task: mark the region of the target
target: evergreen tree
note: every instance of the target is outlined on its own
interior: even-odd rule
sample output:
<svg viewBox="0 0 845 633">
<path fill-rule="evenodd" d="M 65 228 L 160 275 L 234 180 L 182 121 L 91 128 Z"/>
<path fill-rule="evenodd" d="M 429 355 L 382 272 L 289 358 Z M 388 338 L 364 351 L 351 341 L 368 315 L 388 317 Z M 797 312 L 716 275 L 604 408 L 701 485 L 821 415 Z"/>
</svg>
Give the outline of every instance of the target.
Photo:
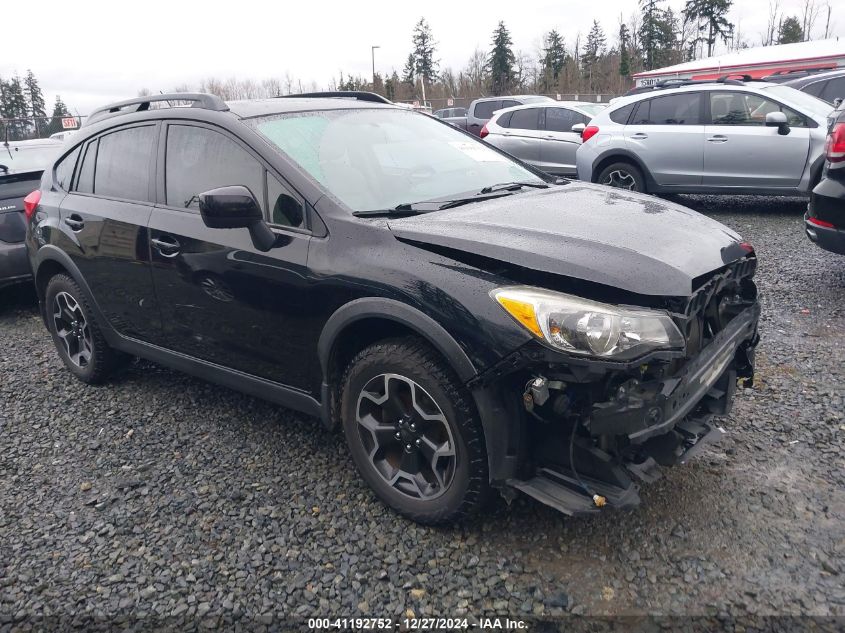
<svg viewBox="0 0 845 633">
<path fill-rule="evenodd" d="M 396 97 L 396 91 L 397 87 L 400 82 L 397 72 L 394 70 L 389 78 L 385 79 L 385 95 L 389 100 L 393 101 Z"/>
<path fill-rule="evenodd" d="M 24 82 L 24 88 L 25 94 L 28 104 L 28 115 L 33 118 L 33 122 L 36 128 L 36 135 L 40 135 L 41 127 L 44 125 L 46 117 L 46 106 L 43 94 L 39 85 L 32 71 L 28 70 Z"/>
<path fill-rule="evenodd" d="M 416 65 L 413 53 L 409 53 L 403 73 L 402 81 L 407 84 L 412 91 L 415 89 L 416 75 Z"/>
<path fill-rule="evenodd" d="M 425 81 L 431 83 L 436 79 L 437 73 L 437 62 L 434 57 L 435 51 L 435 42 L 430 27 L 424 18 L 421 18 L 415 26 L 413 36 L 413 52 L 415 75 Z"/>
<path fill-rule="evenodd" d="M 552 30 L 544 37 L 543 57 L 540 59 L 543 90 L 547 92 L 557 85 L 561 73 L 565 65 L 567 57 L 563 39 L 557 30 Z"/>
<path fill-rule="evenodd" d="M 683 11 L 686 20 L 691 21 L 695 20 L 700 23 L 698 40 L 707 44 L 707 57 L 712 56 L 716 41 L 720 38 L 725 42 L 729 41 L 734 25 L 727 20 L 726 16 L 732 4 L 732 0 L 687 0 L 686 5 Z"/>
<path fill-rule="evenodd" d="M 581 59 L 582 70 L 584 78 L 588 81 L 589 90 L 592 92 L 594 83 L 593 80 L 598 71 L 598 63 L 605 50 L 606 40 L 603 30 L 597 20 L 594 20 L 591 29 L 588 34 L 584 47 Z"/>
<path fill-rule="evenodd" d="M 800 42 L 804 41 L 804 33 L 800 22 L 797 17 L 786 17 L 781 23 L 778 32 L 777 44 L 783 44 Z"/>
<path fill-rule="evenodd" d="M 24 93 L 23 84 L 19 76 L 15 75 L 12 79 L 6 82 L 3 87 L 3 116 L 8 119 L 12 119 L 12 121 L 7 122 L 10 140 L 21 140 L 27 138 L 30 133 L 31 125 L 28 119 L 28 104 Z"/>
<path fill-rule="evenodd" d="M 63 130 L 61 120 L 62 118 L 71 116 L 71 115 L 67 107 L 59 95 L 57 95 L 49 124 L 46 133 L 49 137 L 49 135 Z"/>
<path fill-rule="evenodd" d="M 658 5 L 664 0 L 639 0 L 642 11 L 642 22 L 638 33 L 643 57 L 643 66 L 645 70 L 651 70 L 666 64 L 671 58 L 671 54 L 675 41 L 674 26 L 671 13 L 667 16 L 667 12 Z"/>
<path fill-rule="evenodd" d="M 619 75 L 623 77 L 629 77 L 631 73 L 630 58 L 628 50 L 629 44 L 629 38 L 628 27 L 623 23 L 621 23 L 619 31 Z"/>
<path fill-rule="evenodd" d="M 493 33 L 493 47 L 488 57 L 487 64 L 490 73 L 491 91 L 493 95 L 501 95 L 510 90 L 513 84 L 515 75 L 514 67 L 516 60 L 512 48 L 512 39 L 503 21 L 500 21 Z"/>
<path fill-rule="evenodd" d="M 640 5 L 642 12 L 642 22 L 640 28 L 639 36 L 643 53 L 644 70 L 652 70 L 655 66 L 655 55 L 656 51 L 659 46 L 659 28 L 658 24 L 661 17 L 662 11 L 658 4 L 662 0 L 640 0 Z"/>
</svg>

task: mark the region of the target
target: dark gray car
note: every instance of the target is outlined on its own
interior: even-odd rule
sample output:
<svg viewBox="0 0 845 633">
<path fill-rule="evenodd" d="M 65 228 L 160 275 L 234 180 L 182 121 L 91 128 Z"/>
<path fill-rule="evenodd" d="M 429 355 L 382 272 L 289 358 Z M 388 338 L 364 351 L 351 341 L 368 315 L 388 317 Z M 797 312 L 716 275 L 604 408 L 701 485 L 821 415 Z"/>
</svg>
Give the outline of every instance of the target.
<svg viewBox="0 0 845 633">
<path fill-rule="evenodd" d="M 783 82 L 782 85 L 791 87 L 821 99 L 833 105 L 836 99 L 845 99 L 845 69 L 838 70 L 822 73 L 815 73 L 802 77 Z"/>
<path fill-rule="evenodd" d="M 62 145 L 59 141 L 45 139 L 4 143 L 0 143 L 0 288 L 31 280 L 31 271 L 26 255 L 24 239 L 26 231 L 24 212 L 24 198 L 32 191 L 38 189 L 44 168 L 54 159 Z"/>
</svg>

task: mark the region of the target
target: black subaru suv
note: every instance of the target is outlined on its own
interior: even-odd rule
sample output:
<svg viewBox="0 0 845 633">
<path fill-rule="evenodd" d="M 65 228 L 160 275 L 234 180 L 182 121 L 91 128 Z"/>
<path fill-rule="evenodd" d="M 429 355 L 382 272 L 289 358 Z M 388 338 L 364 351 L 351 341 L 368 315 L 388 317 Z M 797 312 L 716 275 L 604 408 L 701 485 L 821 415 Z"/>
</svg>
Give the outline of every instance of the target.
<svg viewBox="0 0 845 633">
<path fill-rule="evenodd" d="M 828 118 L 829 124 L 825 147 L 825 162 L 820 183 L 812 190 L 808 209 L 805 215 L 805 232 L 809 239 L 825 250 L 835 253 L 845 255 L 845 105 L 840 104 Z"/>
<path fill-rule="evenodd" d="M 521 491 L 567 514 L 637 505 L 637 480 L 652 481 L 663 467 L 685 461 L 722 431 L 711 419 L 729 412 L 738 378 L 751 381 L 759 311 L 753 276 L 757 262 L 752 248 L 730 229 L 686 208 L 644 195 L 548 177 L 448 124 L 394 105 L 366 92 L 225 103 L 207 94 L 162 95 L 115 103 L 96 112 L 44 176 L 29 213 L 27 245 L 45 323 L 68 370 L 85 383 L 102 383 L 128 357 L 139 356 L 319 417 L 328 430 L 341 426 L 359 473 L 385 503 L 418 522 L 436 523 L 458 519 L 479 508 L 494 488 L 509 498 Z M 192 107 L 155 107 L 169 101 Z"/>
</svg>

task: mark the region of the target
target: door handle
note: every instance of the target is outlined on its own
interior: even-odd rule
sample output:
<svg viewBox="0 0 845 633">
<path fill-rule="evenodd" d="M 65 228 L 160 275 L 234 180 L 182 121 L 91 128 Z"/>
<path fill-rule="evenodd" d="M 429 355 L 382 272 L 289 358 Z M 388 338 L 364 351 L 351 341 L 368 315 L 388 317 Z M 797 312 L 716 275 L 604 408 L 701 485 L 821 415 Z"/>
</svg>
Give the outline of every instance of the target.
<svg viewBox="0 0 845 633">
<path fill-rule="evenodd" d="M 641 140 L 649 138 L 647 137 L 649 136 L 645 133 L 639 132 L 632 135 L 631 138 L 635 140 Z"/>
<path fill-rule="evenodd" d="M 159 239 L 155 238 L 151 239 L 151 243 L 156 250 L 158 250 L 161 255 L 165 257 L 174 257 L 179 253 L 181 246 L 178 241 L 171 237 L 166 238 L 168 239 Z"/>
<path fill-rule="evenodd" d="M 723 143 L 728 141 L 728 137 L 721 135 L 715 135 L 706 139 L 708 142 L 717 143 Z"/>
<path fill-rule="evenodd" d="M 76 232 L 81 231 L 84 227 L 84 221 L 79 215 L 75 213 L 64 219 L 64 223 L 73 231 Z"/>
</svg>

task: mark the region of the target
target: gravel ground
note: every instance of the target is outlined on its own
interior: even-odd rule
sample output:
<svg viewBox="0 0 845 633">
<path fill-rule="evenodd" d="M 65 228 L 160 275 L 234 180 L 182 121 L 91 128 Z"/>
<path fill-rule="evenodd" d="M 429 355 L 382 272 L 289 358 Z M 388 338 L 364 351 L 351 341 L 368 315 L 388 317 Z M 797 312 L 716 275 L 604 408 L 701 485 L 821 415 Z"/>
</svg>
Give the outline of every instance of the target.
<svg viewBox="0 0 845 633">
<path fill-rule="evenodd" d="M 355 473 L 340 435 L 328 436 L 314 420 L 144 362 L 137 362 L 113 385 L 95 388 L 79 384 L 62 367 L 28 291 L 5 292 L 0 295 L 0 631 L 32 623 L 31 614 L 54 616 L 53 625 L 94 618 L 221 627 L 238 620 L 248 628 L 308 616 L 480 616 L 493 614 L 518 616 L 681 614 L 739 618 L 763 614 L 845 615 L 845 260 L 812 246 L 802 234 L 801 200 L 691 197 L 680 200 L 738 230 L 756 246 L 761 262 L 758 278 L 764 306 L 757 384 L 739 394 L 724 442 L 643 490 L 643 505 L 633 512 L 569 519 L 529 499 L 497 503 L 488 514 L 458 528 L 430 529 L 405 521 L 381 506 Z"/>
</svg>

